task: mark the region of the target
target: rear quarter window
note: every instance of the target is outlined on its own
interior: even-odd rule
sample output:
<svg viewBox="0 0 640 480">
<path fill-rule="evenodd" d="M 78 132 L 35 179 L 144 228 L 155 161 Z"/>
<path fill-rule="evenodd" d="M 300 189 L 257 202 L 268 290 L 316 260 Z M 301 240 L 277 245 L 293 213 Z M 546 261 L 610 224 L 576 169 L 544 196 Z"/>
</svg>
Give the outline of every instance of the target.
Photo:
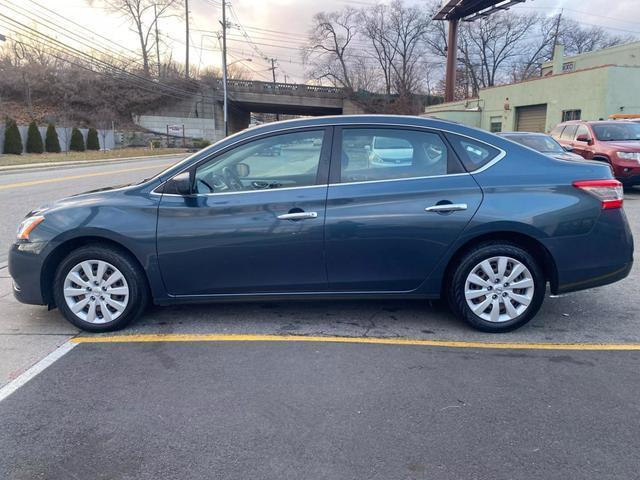
<svg viewBox="0 0 640 480">
<path fill-rule="evenodd" d="M 456 154 L 459 158 L 468 172 L 476 171 L 486 165 L 493 160 L 500 154 L 500 150 L 489 145 L 469 138 L 453 134 L 447 134 L 447 137 L 453 148 Z"/>
</svg>

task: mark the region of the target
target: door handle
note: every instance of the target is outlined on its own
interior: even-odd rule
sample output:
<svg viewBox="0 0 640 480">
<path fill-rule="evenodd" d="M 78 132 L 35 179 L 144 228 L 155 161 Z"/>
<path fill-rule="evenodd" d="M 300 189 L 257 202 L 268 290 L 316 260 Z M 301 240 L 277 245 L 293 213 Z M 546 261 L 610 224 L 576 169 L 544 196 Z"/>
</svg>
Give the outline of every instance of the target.
<svg viewBox="0 0 640 480">
<path fill-rule="evenodd" d="M 293 212 L 295 213 L 290 213 L 279 215 L 276 217 L 281 220 L 295 220 L 312 219 L 317 218 L 318 215 L 317 212 Z"/>
<path fill-rule="evenodd" d="M 466 210 L 468 208 L 467 204 L 454 204 L 448 203 L 450 204 L 440 204 L 425 208 L 425 211 L 428 212 L 443 213 Z"/>
</svg>

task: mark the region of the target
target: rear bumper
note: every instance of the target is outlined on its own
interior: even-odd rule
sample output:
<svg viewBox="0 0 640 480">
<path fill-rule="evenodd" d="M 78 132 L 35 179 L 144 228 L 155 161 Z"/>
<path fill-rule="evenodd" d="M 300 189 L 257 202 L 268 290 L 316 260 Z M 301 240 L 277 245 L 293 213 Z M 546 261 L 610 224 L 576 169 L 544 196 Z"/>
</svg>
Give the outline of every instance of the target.
<svg viewBox="0 0 640 480">
<path fill-rule="evenodd" d="M 589 234 L 577 236 L 557 237 L 542 241 L 553 257 L 556 267 L 557 277 L 552 284 L 552 290 L 554 294 L 560 294 L 602 286 L 618 281 L 628 276 L 633 264 L 634 241 L 624 211 L 620 209 L 603 211 Z"/>
<path fill-rule="evenodd" d="M 45 244 L 35 243 L 26 243 L 22 244 L 13 244 L 10 249 L 9 253 L 8 264 L 9 272 L 13 280 L 13 292 L 15 297 L 19 302 L 28 304 L 41 305 L 46 304 L 41 286 L 41 275 L 43 264 L 43 259 L 40 253 Z"/>
</svg>

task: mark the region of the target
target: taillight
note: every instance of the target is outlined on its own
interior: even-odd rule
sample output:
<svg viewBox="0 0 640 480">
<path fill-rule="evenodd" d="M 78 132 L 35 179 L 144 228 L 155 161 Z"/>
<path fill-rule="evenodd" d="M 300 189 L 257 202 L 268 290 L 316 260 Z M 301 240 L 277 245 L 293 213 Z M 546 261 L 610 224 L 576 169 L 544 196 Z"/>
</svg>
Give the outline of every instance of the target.
<svg viewBox="0 0 640 480">
<path fill-rule="evenodd" d="M 573 186 L 581 189 L 591 194 L 600 200 L 603 209 L 614 209 L 621 208 L 623 204 L 623 185 L 617 180 L 610 179 L 606 180 L 593 180 L 577 181 L 573 182 Z"/>
</svg>

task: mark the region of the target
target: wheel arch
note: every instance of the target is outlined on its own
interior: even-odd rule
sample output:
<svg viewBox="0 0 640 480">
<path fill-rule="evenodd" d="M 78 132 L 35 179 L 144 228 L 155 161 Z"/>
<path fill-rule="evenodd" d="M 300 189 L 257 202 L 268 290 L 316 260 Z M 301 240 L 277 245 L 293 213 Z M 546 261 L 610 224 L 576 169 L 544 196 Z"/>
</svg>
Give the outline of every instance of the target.
<svg viewBox="0 0 640 480">
<path fill-rule="evenodd" d="M 43 298 L 44 302 L 51 307 L 55 306 L 55 302 L 53 292 L 53 288 L 55 273 L 62 260 L 75 249 L 90 245 L 96 246 L 97 245 L 108 247 L 126 255 L 133 260 L 143 273 L 146 283 L 145 287 L 149 293 L 152 291 L 149 278 L 148 273 L 138 258 L 131 250 L 121 243 L 112 239 L 99 236 L 88 235 L 67 239 L 55 248 L 47 257 L 43 265 L 42 272 L 40 279 Z"/>
<path fill-rule="evenodd" d="M 455 250 L 450 257 L 442 277 L 441 294 L 443 297 L 447 289 L 447 285 L 450 280 L 454 270 L 463 255 L 479 244 L 487 242 L 493 242 L 500 241 L 513 244 L 527 251 L 537 259 L 542 259 L 541 267 L 544 273 L 546 279 L 550 284 L 552 292 L 556 292 L 558 284 L 558 276 L 556 263 L 548 249 L 537 239 L 529 235 L 520 232 L 510 231 L 498 231 L 478 235 L 467 240 Z"/>
</svg>

